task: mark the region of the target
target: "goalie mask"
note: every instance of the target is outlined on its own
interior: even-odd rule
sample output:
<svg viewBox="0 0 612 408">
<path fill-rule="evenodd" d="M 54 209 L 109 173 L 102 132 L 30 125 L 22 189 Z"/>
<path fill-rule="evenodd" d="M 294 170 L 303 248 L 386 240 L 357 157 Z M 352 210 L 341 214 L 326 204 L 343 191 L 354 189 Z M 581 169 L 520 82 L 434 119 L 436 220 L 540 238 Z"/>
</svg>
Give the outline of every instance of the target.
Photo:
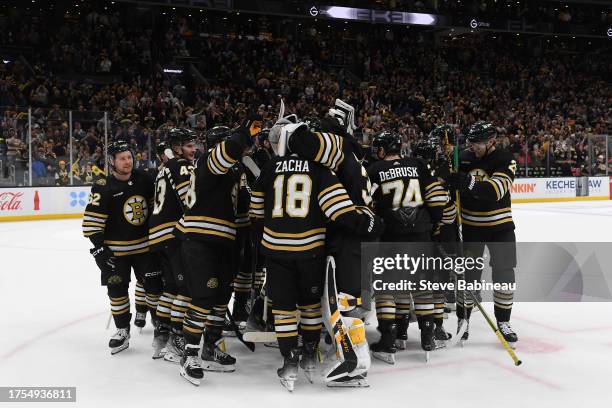
<svg viewBox="0 0 612 408">
<path fill-rule="evenodd" d="M 286 126 L 290 125 L 294 125 L 298 123 L 298 119 L 297 115 L 293 114 L 284 117 L 278 120 L 272 127 L 269 132 L 268 137 L 269 142 L 275 154 L 279 156 L 284 156 L 286 151 L 286 145 L 287 141 L 285 132 L 282 131 Z"/>
</svg>

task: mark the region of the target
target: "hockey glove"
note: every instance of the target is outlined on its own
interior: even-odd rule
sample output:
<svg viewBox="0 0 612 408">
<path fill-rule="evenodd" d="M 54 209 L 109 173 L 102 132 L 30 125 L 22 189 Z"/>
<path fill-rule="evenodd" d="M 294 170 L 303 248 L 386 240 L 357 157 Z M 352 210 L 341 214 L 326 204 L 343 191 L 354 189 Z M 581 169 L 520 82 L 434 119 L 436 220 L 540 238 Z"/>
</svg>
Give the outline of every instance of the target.
<svg viewBox="0 0 612 408">
<path fill-rule="evenodd" d="M 121 277 L 112 278 L 117 275 L 115 275 L 115 271 L 116 267 L 115 262 L 115 258 L 111 250 L 106 246 L 100 246 L 90 250 L 90 252 L 94 258 L 101 272 L 102 285 L 117 283 L 120 283 L 114 281 Z"/>
<path fill-rule="evenodd" d="M 262 120 L 263 120 L 261 115 L 253 115 L 244 120 L 240 126 L 240 129 L 248 133 L 251 138 L 255 137 L 261 132 L 262 126 Z"/>
<path fill-rule="evenodd" d="M 383 219 L 378 216 L 372 212 L 369 208 L 361 206 L 357 206 L 357 211 L 362 214 L 366 214 L 367 218 L 364 217 L 364 221 L 358 225 L 356 233 L 363 235 L 366 235 L 372 237 L 379 237 L 384 232 L 385 226 Z"/>
<path fill-rule="evenodd" d="M 447 183 L 451 191 L 470 192 L 474 190 L 476 179 L 472 175 L 461 172 L 453 172 L 455 173 L 450 173 L 447 179 Z"/>
</svg>

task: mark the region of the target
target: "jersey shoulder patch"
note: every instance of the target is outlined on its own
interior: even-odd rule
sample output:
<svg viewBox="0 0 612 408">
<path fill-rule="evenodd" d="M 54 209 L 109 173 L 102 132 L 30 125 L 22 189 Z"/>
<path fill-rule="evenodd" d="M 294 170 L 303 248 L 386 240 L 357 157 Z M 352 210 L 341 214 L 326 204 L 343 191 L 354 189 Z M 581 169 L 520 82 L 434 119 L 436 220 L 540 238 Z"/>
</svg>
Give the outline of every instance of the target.
<svg viewBox="0 0 612 408">
<path fill-rule="evenodd" d="M 101 186 L 105 186 L 107 184 L 106 179 L 103 178 L 96 181 L 97 186 L 98 185 Z"/>
</svg>

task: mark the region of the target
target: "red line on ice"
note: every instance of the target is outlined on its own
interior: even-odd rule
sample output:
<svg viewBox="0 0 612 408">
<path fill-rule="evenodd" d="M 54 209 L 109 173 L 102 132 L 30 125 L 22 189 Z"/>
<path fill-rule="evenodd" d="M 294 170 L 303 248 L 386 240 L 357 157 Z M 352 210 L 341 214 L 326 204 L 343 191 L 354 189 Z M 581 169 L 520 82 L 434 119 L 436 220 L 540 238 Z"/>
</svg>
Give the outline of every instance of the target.
<svg viewBox="0 0 612 408">
<path fill-rule="evenodd" d="M 61 330 L 74 325 L 78 324 L 82 322 L 99 316 L 103 314 L 107 314 L 109 312 L 99 312 L 94 314 L 88 315 L 75 320 L 69 322 L 55 328 L 46 331 L 42 333 L 37 336 L 27 340 L 11 350 L 1 356 L 0 359 L 7 359 L 20 352 L 27 348 L 34 343 L 44 338 L 54 334 Z"/>
</svg>

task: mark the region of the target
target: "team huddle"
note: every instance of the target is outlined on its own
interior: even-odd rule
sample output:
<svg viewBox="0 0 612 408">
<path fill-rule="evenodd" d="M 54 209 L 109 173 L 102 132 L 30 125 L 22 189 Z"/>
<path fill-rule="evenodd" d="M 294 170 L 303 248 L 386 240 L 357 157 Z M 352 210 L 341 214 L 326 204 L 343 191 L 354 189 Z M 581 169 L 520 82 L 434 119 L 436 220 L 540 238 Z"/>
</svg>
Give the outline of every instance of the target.
<svg viewBox="0 0 612 408">
<path fill-rule="evenodd" d="M 292 392 L 300 369 L 311 382 L 319 368 L 321 338 L 335 350 L 322 378 L 329 387 L 366 387 L 372 357 L 393 365 L 397 351 L 406 349 L 408 325 L 413 319 L 419 324 L 421 348 L 427 353 L 444 346 L 454 337 L 443 326 L 445 312 L 455 303 L 459 329 L 454 339 L 468 340 L 470 315 L 476 300 L 462 291 L 412 291 L 374 296 L 380 339 L 371 345 L 366 341 L 364 321 L 368 307 L 361 302 L 372 289 L 361 282 L 361 242 L 408 242 L 420 244 L 425 255 L 455 256 L 463 250 L 478 258 L 488 242 L 506 242 L 511 251 L 490 247 L 493 281 L 513 282 L 516 259 L 510 193 L 516 166 L 511 153 L 495 145 L 495 129 L 490 123 L 476 122 L 467 133 L 467 148 L 452 165 L 451 125 L 439 125 L 413 149 L 413 157 L 402 157 L 402 137 L 391 130 L 375 134 L 370 151 L 363 148 L 355 137 L 354 108 L 339 99 L 324 118 L 282 115 L 270 129 L 262 129 L 261 117 L 251 116 L 234 129 L 218 125 L 202 137 L 187 129 L 171 129 L 156 150 L 161 164 L 155 177 L 133 168 L 133 158 L 127 142 L 119 139 L 108 146 L 109 176 L 94 183 L 83 219 L 83 232 L 95 247 L 90 250 L 101 272 L 101 284 L 106 286 L 117 331 L 108 344 L 113 355 L 128 348 L 132 317 L 128 290 L 132 268 L 136 277 L 134 326 L 144 327 L 148 311 L 154 326 L 153 357 L 178 364 L 181 377 L 198 386 L 206 371 L 234 372 L 237 360 L 227 350 L 223 336 L 232 334 L 251 347 L 250 341 L 266 341 L 278 347 L 284 362 L 277 372 L 282 385 Z M 494 309 L 499 333 L 512 345 L 519 339 L 510 324 L 513 290 L 494 291 Z M 446 282 L 454 279 L 479 280 L 481 270 L 460 275 L 439 273 L 425 278 Z"/>
</svg>

